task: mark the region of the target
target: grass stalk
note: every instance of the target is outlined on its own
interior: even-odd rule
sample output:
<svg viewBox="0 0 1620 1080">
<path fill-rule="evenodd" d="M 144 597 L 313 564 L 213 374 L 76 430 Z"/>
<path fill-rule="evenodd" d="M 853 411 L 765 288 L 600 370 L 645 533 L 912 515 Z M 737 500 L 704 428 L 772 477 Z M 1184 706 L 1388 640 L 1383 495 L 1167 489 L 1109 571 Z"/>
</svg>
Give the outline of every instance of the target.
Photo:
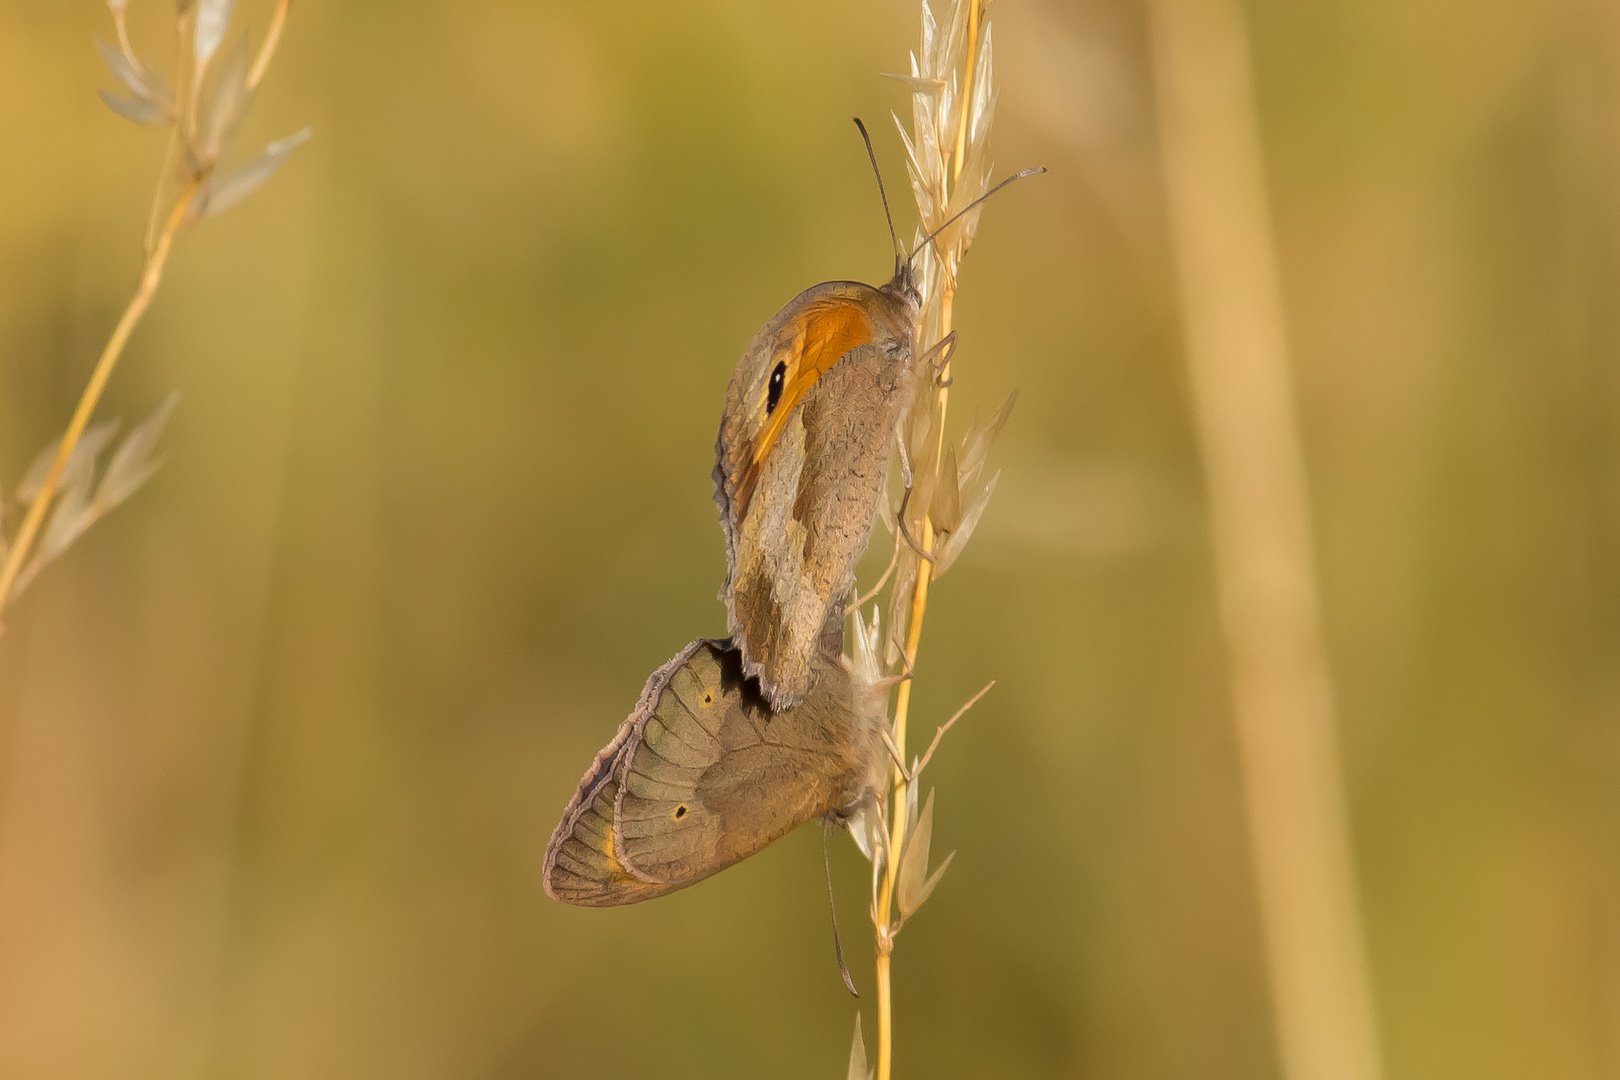
<svg viewBox="0 0 1620 1080">
<path fill-rule="evenodd" d="M 80 398 L 40 493 L 33 500 L 0 570 L 0 607 L 2 611 L 53 499 L 62 476 L 133 330 L 147 310 L 157 290 L 176 234 L 184 222 L 200 184 L 200 179 L 194 178 L 184 187 L 145 261 L 137 287 L 104 348 Z"/>
<path fill-rule="evenodd" d="M 1379 1080 L 1382 1074 L 1371 990 L 1366 970 L 1347 813 L 1339 765 L 1331 677 L 1323 640 L 1311 535 L 1307 478 L 1291 378 L 1281 289 L 1270 225 L 1244 22 L 1236 0 L 1150 0 L 1151 38 L 1171 235 L 1180 289 L 1195 419 L 1204 469 L 1222 629 L 1226 640 L 1250 840 L 1283 1080 Z"/>
<path fill-rule="evenodd" d="M 877 989 L 878 1045 L 877 1080 L 890 1080 L 892 1059 L 892 1011 L 891 964 L 893 940 L 889 931 L 895 887 L 898 879 L 898 859 L 891 859 L 887 862 L 879 894 L 875 964 Z M 918 652 L 930 581 L 929 565 L 925 560 L 920 566 L 911 602 L 911 617 L 904 651 L 908 667 L 914 665 Z M 907 778 L 896 765 L 892 782 L 890 851 L 902 851 L 906 834 Z M 905 754 L 907 721 L 913 680 L 907 679 L 898 685 L 894 723 L 894 742 L 903 761 Z M 931 553 L 933 544 L 932 522 L 925 519 L 920 546 Z M 943 400 L 943 388 L 939 392 Z"/>
<path fill-rule="evenodd" d="M 57 500 L 64 476 L 131 335 L 154 299 L 178 233 L 187 222 L 211 210 L 211 196 L 217 206 L 229 206 L 266 179 L 307 133 L 271 145 L 261 157 L 225 180 L 225 191 L 213 190 L 223 134 L 240 118 L 276 52 L 291 0 L 277 0 L 267 35 L 250 70 L 238 75 L 240 93 L 231 93 L 232 85 L 222 73 L 208 106 L 211 131 L 206 139 L 197 138 L 204 80 L 229 20 L 231 0 L 205 0 L 180 12 L 176 20 L 175 99 L 153 85 L 148 66 L 138 58 L 130 41 L 123 3 L 111 5 L 120 56 L 108 60 L 110 70 L 129 96 L 102 94 L 113 110 L 140 123 L 167 125 L 171 130 L 143 236 L 144 257 L 137 285 L 99 357 L 37 491 L 31 497 L 25 517 L 0 566 L 0 614 L 8 602 L 57 551 L 130 492 L 128 460 L 120 474 L 116 458 L 92 503 L 75 507 L 77 513 L 60 529 L 54 518 L 44 550 L 32 564 L 29 559 L 52 507 L 72 502 L 70 496 Z M 174 158 L 184 142 L 188 167 L 166 215 L 161 212 Z M 187 49 L 192 30 L 203 36 L 202 15 L 210 15 L 208 41 Z"/>
<path fill-rule="evenodd" d="M 890 800 L 889 850 L 897 855 L 887 860 L 877 899 L 875 925 L 878 1043 L 876 1080 L 891 1080 L 893 1049 L 892 955 L 893 951 L 892 914 L 899 873 L 898 853 L 904 850 L 907 826 L 908 779 L 898 764 L 893 770 Z M 959 186 L 967 151 L 967 138 L 984 14 L 984 0 L 968 0 L 967 45 L 963 61 L 958 125 L 950 165 L 952 192 Z M 915 671 L 934 564 L 927 558 L 920 559 L 913 589 L 904 654 L 906 671 Z M 893 726 L 893 739 L 901 760 L 905 760 L 907 725 L 914 680 L 908 678 L 898 685 Z M 934 389 L 938 447 L 943 448 L 950 380 L 949 358 L 941 367 Z M 952 310 L 956 281 L 953 265 L 940 275 L 941 340 L 952 331 Z M 918 542 L 922 552 L 930 556 L 934 551 L 935 531 L 931 514 L 925 516 Z M 915 408 L 924 407 L 927 399 L 921 394 Z M 931 346 L 933 342 L 917 342 L 919 350 Z"/>
</svg>

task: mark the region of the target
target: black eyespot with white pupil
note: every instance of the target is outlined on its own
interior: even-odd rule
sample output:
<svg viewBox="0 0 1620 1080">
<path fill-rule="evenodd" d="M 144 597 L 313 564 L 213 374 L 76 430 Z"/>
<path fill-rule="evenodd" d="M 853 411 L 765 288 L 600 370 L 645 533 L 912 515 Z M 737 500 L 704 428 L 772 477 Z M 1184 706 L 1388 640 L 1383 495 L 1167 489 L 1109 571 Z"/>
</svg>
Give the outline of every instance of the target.
<svg viewBox="0 0 1620 1080">
<path fill-rule="evenodd" d="M 774 369 L 769 380 L 767 395 L 767 415 L 773 412 L 780 401 L 785 384 L 785 362 L 779 362 Z"/>
</svg>

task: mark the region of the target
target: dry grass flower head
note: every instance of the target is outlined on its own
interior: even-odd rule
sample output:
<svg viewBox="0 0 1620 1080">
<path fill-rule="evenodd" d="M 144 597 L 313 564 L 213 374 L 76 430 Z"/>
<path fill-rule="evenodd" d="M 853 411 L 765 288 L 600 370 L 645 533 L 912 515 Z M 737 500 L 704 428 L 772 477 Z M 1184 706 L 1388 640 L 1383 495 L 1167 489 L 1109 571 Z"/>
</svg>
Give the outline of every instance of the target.
<svg viewBox="0 0 1620 1080">
<path fill-rule="evenodd" d="M 168 128 L 170 135 L 145 228 L 143 261 L 136 289 L 102 352 L 63 435 L 44 449 L 15 490 L 15 504 L 24 516 L 11 538 L 0 527 L 0 612 L 96 521 L 133 494 L 157 469 L 156 443 L 178 397 L 172 393 L 115 448 L 102 467 L 99 459 L 114 439 L 117 423 L 89 423 L 127 341 L 154 297 L 174 241 L 187 225 L 230 208 L 262 184 L 308 136 L 308 128 L 271 144 L 236 169 L 220 170 L 235 131 L 253 101 L 280 39 L 292 0 L 277 0 L 262 44 L 252 51 L 245 31 L 225 50 L 234 0 L 179 0 L 175 13 L 176 47 L 169 75 L 135 50 L 128 31 L 127 0 L 107 0 L 117 43 L 96 39 L 94 43 L 118 89 L 97 91 L 112 112 L 134 123 Z M 6 507 L 0 493 L 0 525 Z"/>
<path fill-rule="evenodd" d="M 894 768 L 887 798 L 851 821 L 851 833 L 873 867 L 871 914 L 875 937 L 878 1027 L 877 1060 L 870 1074 L 858 1018 L 848 1075 L 853 1080 L 890 1080 L 893 1052 L 891 960 L 896 936 L 934 892 L 955 853 L 931 868 L 935 799 L 932 790 L 919 810 L 920 778 L 946 731 L 990 689 L 990 683 L 940 726 L 924 754 L 907 758 L 906 741 L 912 682 L 929 589 L 960 557 L 985 512 L 999 475 L 985 476 L 990 447 L 1007 420 L 1015 399 L 1012 395 L 988 418 L 952 441 L 945 434 L 955 340 L 951 316 L 961 262 L 976 234 L 985 196 L 992 192 L 988 139 L 996 106 L 991 29 L 982 0 L 950 0 L 938 14 L 923 0 L 920 47 L 911 54 L 908 74 L 894 75 L 911 90 L 911 126 L 895 118 L 905 150 L 908 179 L 918 214 L 912 264 L 922 300 L 914 353 L 928 365 L 897 436 L 898 483 L 883 519 L 895 542 L 889 566 L 872 590 L 860 597 L 853 612 L 853 668 L 863 678 L 897 683 L 894 717 L 885 737 Z M 886 586 L 887 632 L 880 632 L 880 606 L 874 604 L 869 624 L 860 609 Z"/>
</svg>

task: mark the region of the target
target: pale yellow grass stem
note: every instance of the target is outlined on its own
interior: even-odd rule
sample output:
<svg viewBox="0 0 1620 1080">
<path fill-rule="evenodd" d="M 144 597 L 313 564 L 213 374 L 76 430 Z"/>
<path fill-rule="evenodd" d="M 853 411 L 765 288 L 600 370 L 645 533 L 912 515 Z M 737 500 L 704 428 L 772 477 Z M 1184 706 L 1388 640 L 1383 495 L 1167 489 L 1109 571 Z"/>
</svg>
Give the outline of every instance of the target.
<svg viewBox="0 0 1620 1080">
<path fill-rule="evenodd" d="M 1230 656 L 1231 686 L 1253 859 L 1283 1080 L 1379 1080 L 1381 1064 L 1359 916 L 1348 819 L 1340 774 L 1330 673 L 1322 639 L 1309 515 L 1306 471 L 1293 398 L 1281 293 L 1270 227 L 1244 25 L 1236 0 L 1151 0 L 1150 11 L 1161 145 L 1198 435 L 1203 458 L 1222 627 Z"/>
<path fill-rule="evenodd" d="M 33 501 L 0 571 L 0 612 L 4 605 L 57 489 L 61 477 L 133 329 L 147 310 L 157 288 L 176 233 L 185 219 L 200 182 L 194 178 L 183 189 L 146 261 L 136 290 L 101 354 L 61 441 L 57 454 L 38 494 Z"/>
<path fill-rule="evenodd" d="M 891 1080 L 893 1039 L 891 958 L 893 945 L 889 932 L 899 859 L 906 836 L 907 780 L 899 766 L 894 769 L 890 807 L 891 822 L 890 857 L 886 864 L 878 898 L 876 956 L 878 1039 L 876 1080 Z M 961 116 L 952 164 L 952 183 L 959 182 L 966 151 L 967 120 L 972 97 L 984 4 L 975 0 L 969 11 L 968 45 L 960 101 Z M 926 559 L 919 559 L 905 647 L 906 670 L 914 671 L 926 609 L 933 564 Z M 905 754 L 907 722 L 913 682 L 910 678 L 898 684 L 893 739 L 902 760 Z M 937 376 L 938 440 L 943 447 L 950 378 L 948 359 Z M 941 339 L 951 332 L 955 274 L 948 272 L 940 275 L 944 292 L 941 298 Z M 931 519 L 924 518 L 919 544 L 924 553 L 933 553 L 934 531 Z"/>
<path fill-rule="evenodd" d="M 268 29 L 266 38 L 245 82 L 245 88 L 250 93 L 256 90 L 262 79 L 276 50 L 291 4 L 291 0 L 278 0 Z"/>
<path fill-rule="evenodd" d="M 163 199 L 169 177 L 173 175 L 175 154 L 180 144 L 180 126 L 177 115 L 171 118 L 169 134 L 152 198 L 143 235 L 143 251 L 149 259 L 155 244 Z M 181 95 L 183 91 L 184 58 L 187 40 L 187 16 L 181 16 L 176 22 L 174 88 L 176 94 Z"/>
<path fill-rule="evenodd" d="M 892 1056 L 892 1013 L 891 968 L 892 940 L 888 935 L 900 853 L 905 839 L 907 787 L 905 775 L 897 765 L 894 770 L 891 806 L 892 828 L 889 859 L 886 864 L 878 902 L 878 931 L 876 953 L 876 977 L 878 992 L 878 1080 L 889 1080 Z M 931 563 L 921 561 L 913 597 L 905 651 L 908 666 L 914 664 L 918 651 L 922 623 L 926 610 Z M 894 736 L 897 751 L 903 760 L 912 680 L 908 679 L 900 683 L 897 691 Z M 933 537 L 932 522 L 925 519 L 919 543 L 924 550 L 931 552 Z"/>
</svg>

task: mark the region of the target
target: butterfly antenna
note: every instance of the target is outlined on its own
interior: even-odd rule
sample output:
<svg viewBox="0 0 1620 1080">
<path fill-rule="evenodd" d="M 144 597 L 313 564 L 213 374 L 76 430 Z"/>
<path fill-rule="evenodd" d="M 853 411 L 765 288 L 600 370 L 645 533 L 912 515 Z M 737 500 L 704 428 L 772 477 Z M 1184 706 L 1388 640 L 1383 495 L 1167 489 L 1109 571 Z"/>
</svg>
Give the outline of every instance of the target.
<svg viewBox="0 0 1620 1080">
<path fill-rule="evenodd" d="M 876 177 L 885 214 L 896 256 L 897 265 L 903 261 L 909 262 L 903 247 L 899 241 L 892 219 L 881 175 L 869 135 L 861 119 L 857 117 L 853 120 L 859 130 Z"/>
<path fill-rule="evenodd" d="M 1049 171 L 1043 166 L 1026 169 L 1003 180 L 987 192 L 975 199 L 932 232 L 928 234 L 912 253 L 911 260 L 915 259 L 917 252 L 930 243 L 942 232 L 968 213 L 1010 184 L 1034 175 L 1042 174 Z"/>
<path fill-rule="evenodd" d="M 843 957 L 836 913 L 836 904 L 831 876 L 827 837 L 831 827 L 830 822 L 823 819 L 823 853 L 834 937 L 835 955 L 845 986 L 854 997 L 860 998 Z"/>
</svg>

